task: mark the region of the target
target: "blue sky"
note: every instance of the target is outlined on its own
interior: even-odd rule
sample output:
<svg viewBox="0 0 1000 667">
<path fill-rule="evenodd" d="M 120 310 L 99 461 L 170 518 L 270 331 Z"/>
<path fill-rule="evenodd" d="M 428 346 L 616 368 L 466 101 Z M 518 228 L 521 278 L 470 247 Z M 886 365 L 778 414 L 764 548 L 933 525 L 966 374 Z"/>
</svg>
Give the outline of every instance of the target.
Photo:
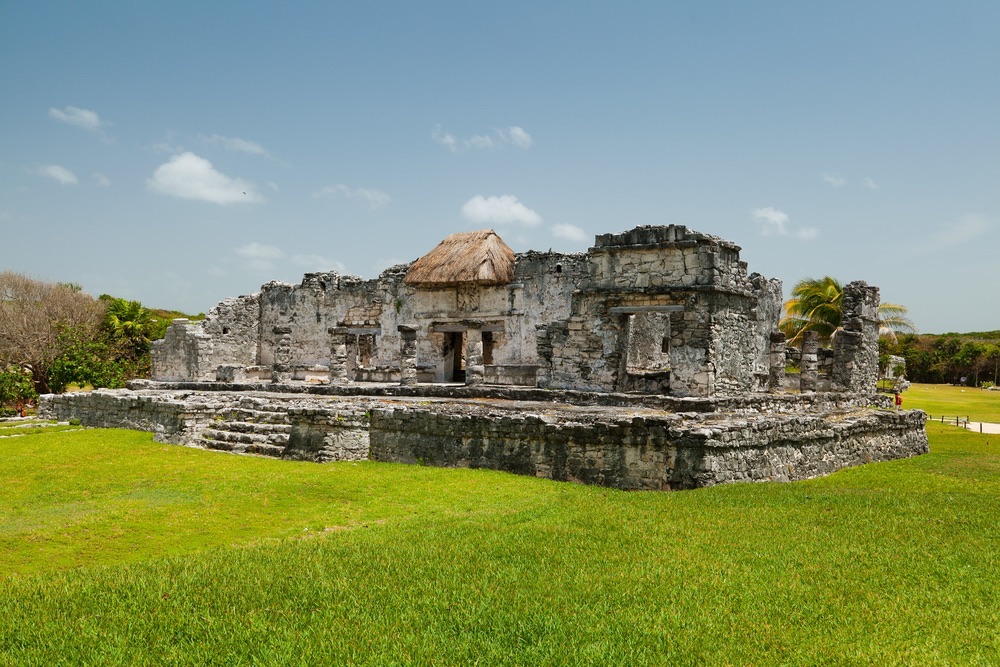
<svg viewBox="0 0 1000 667">
<path fill-rule="evenodd" d="M 751 270 L 784 280 L 786 297 L 796 279 L 826 275 L 880 285 L 883 300 L 905 304 L 922 332 L 1000 330 L 1000 37 L 1000 2 L 624 2 L 373 2 L 367 3 L 141 2 L 0 2 L 0 267 L 42 278 L 80 283 L 87 292 L 138 299 L 148 306 L 203 312 L 227 296 L 251 293 L 271 279 L 298 282 L 305 271 L 335 269 L 372 278 L 392 263 L 414 260 L 455 231 L 492 227 L 516 250 L 584 251 L 598 234 L 649 224 L 681 224 L 738 242 Z"/>
</svg>

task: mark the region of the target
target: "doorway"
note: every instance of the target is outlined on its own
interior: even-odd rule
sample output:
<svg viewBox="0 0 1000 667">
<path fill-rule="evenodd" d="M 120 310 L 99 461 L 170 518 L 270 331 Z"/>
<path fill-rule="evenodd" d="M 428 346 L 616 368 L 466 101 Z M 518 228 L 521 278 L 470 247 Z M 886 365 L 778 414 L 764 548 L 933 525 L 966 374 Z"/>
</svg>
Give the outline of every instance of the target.
<svg viewBox="0 0 1000 667">
<path fill-rule="evenodd" d="M 458 332 L 445 332 L 444 337 L 443 355 L 444 357 L 444 378 L 445 382 L 465 383 L 465 337 L 464 332 Z"/>
</svg>

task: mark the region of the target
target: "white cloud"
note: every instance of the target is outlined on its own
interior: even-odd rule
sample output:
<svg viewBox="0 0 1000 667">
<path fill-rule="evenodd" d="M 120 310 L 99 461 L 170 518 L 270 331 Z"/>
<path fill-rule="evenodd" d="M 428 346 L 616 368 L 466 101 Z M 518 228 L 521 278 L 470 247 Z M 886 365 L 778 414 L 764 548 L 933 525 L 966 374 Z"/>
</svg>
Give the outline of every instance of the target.
<svg viewBox="0 0 1000 667">
<path fill-rule="evenodd" d="M 432 133 L 432 139 L 448 148 L 451 152 L 456 153 L 460 150 L 492 150 L 501 149 L 509 145 L 524 149 L 530 148 L 533 144 L 533 139 L 524 129 L 518 126 L 510 126 L 506 128 L 494 128 L 491 133 L 475 135 L 466 139 L 459 139 L 453 134 L 443 131 L 440 125 L 436 125 Z"/>
<path fill-rule="evenodd" d="M 506 195 L 486 197 L 478 194 L 463 205 L 462 214 L 467 220 L 476 224 L 498 224 L 519 223 L 531 226 L 539 225 L 543 220 L 535 211 L 525 206 L 513 195 Z"/>
<path fill-rule="evenodd" d="M 452 152 L 457 152 L 457 146 L 458 142 L 454 135 L 442 131 L 441 126 L 437 125 L 433 130 L 431 136 L 434 141 L 446 147 Z"/>
<path fill-rule="evenodd" d="M 263 271 L 273 271 L 275 268 L 275 262 L 285 258 L 286 254 L 279 248 L 275 246 L 261 244 L 257 242 L 252 242 L 234 249 L 236 253 L 247 260 L 247 265 L 256 270 Z"/>
<path fill-rule="evenodd" d="M 843 186 L 847 184 L 847 181 L 842 176 L 838 174 L 828 173 L 822 173 L 822 180 L 834 188 L 838 188 Z"/>
<path fill-rule="evenodd" d="M 68 169 L 60 165 L 43 165 L 38 167 L 33 170 L 34 173 L 54 180 L 62 185 L 76 185 L 78 182 L 76 175 Z"/>
<path fill-rule="evenodd" d="M 819 235 L 819 230 L 812 227 L 806 227 L 792 230 L 788 228 L 789 217 L 785 212 L 773 207 L 763 207 L 751 211 L 751 215 L 754 220 L 762 224 L 761 233 L 765 236 L 775 235 L 784 236 L 790 236 L 803 240 L 813 240 Z"/>
<path fill-rule="evenodd" d="M 269 152 L 259 144 L 255 142 L 246 140 L 236 137 L 228 137 L 216 134 L 201 138 L 204 142 L 212 144 L 221 144 L 226 150 L 245 153 L 254 155 L 269 156 Z"/>
<path fill-rule="evenodd" d="M 67 106 L 64 111 L 54 108 L 50 108 L 48 114 L 50 117 L 62 122 L 91 131 L 97 131 L 107 123 L 102 122 L 98 114 L 93 111 L 72 106 Z"/>
<path fill-rule="evenodd" d="M 789 219 L 788 215 L 784 211 L 769 207 L 755 209 L 751 212 L 753 219 L 764 224 L 762 231 L 764 235 L 778 234 L 779 235 L 787 235 L 787 223 Z"/>
<path fill-rule="evenodd" d="M 498 142 L 488 135 L 476 135 L 464 141 L 466 147 L 478 149 L 492 149 L 498 146 Z"/>
<path fill-rule="evenodd" d="M 272 181 L 268 181 L 265 185 L 272 190 L 276 192 L 280 190 L 278 184 Z"/>
<path fill-rule="evenodd" d="M 869 178 L 865 178 L 863 182 L 863 186 L 868 189 L 874 190 L 878 189 L 878 185 L 873 179 Z"/>
<path fill-rule="evenodd" d="M 252 184 L 238 178 L 231 178 L 216 170 L 209 161 L 191 152 L 187 152 L 174 156 L 167 162 L 158 167 L 151 178 L 147 180 L 147 187 L 152 191 L 184 199 L 197 200 L 223 205 L 238 203 L 259 203 L 266 200 L 256 192 Z"/>
<path fill-rule="evenodd" d="M 512 126 L 507 129 L 506 136 L 508 141 L 518 147 L 523 148 L 530 148 L 533 144 L 533 138 L 522 128 L 518 126 Z"/>
<path fill-rule="evenodd" d="M 317 255 L 311 254 L 296 254 L 291 257 L 291 262 L 305 272 L 326 272 L 332 269 L 341 274 L 346 274 L 347 270 L 344 264 L 341 262 Z"/>
<path fill-rule="evenodd" d="M 927 255 L 950 247 L 961 246 L 970 242 L 974 239 L 987 233 L 995 226 L 993 221 L 977 213 L 969 213 L 957 220 L 946 223 L 937 232 L 910 246 L 910 250 L 913 255 Z"/>
<path fill-rule="evenodd" d="M 553 235 L 557 237 L 566 239 L 575 242 L 583 242 L 588 240 L 589 236 L 583 229 L 571 224 L 562 223 L 553 226 L 552 231 Z"/>
<path fill-rule="evenodd" d="M 322 198 L 326 197 L 333 198 L 359 199 L 365 202 L 373 210 L 385 208 L 392 199 L 387 193 L 374 189 L 357 187 L 353 188 L 342 183 L 331 186 L 326 186 L 312 195 L 317 198 Z"/>
<path fill-rule="evenodd" d="M 108 187 L 111 185 L 111 181 L 107 176 L 100 172 L 95 172 L 92 174 L 98 186 L 103 187 Z"/>
<path fill-rule="evenodd" d="M 305 273 L 310 272 L 326 272 L 332 269 L 342 274 L 346 274 L 347 270 L 343 263 L 315 254 L 294 254 L 290 255 L 276 246 L 264 244 L 257 242 L 251 242 L 235 248 L 234 252 L 245 260 L 244 265 L 252 269 L 263 272 L 276 272 L 279 263 L 285 261 Z"/>
</svg>

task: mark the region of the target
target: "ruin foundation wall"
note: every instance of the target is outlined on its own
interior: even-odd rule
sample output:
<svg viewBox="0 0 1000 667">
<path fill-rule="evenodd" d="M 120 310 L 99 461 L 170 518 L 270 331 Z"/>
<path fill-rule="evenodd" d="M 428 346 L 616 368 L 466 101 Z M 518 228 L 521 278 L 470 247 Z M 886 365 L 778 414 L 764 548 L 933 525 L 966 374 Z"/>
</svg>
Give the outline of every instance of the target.
<svg viewBox="0 0 1000 667">
<path fill-rule="evenodd" d="M 367 396 L 316 397 L 291 394 L 231 392 L 98 390 L 94 392 L 42 396 L 40 413 L 49 418 L 78 419 L 87 426 L 131 428 L 153 432 L 157 441 L 289 459 L 324 461 L 365 459 L 453 467 L 487 468 L 520 474 L 627 489 L 667 490 L 695 488 L 736 481 L 789 481 L 825 475 L 845 467 L 927 453 L 924 412 L 892 411 L 847 406 L 817 413 L 815 398 L 807 407 L 810 412 L 759 413 L 747 398 L 732 412 L 673 413 L 644 407 L 562 406 L 547 402 L 504 400 L 485 401 Z"/>
</svg>

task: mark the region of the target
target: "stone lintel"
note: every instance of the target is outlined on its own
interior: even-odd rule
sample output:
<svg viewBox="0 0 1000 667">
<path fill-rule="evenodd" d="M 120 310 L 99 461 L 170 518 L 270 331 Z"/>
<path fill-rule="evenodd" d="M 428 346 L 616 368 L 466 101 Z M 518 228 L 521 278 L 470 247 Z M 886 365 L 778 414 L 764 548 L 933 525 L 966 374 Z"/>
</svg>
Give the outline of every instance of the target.
<svg viewBox="0 0 1000 667">
<path fill-rule="evenodd" d="M 344 329 L 346 334 L 355 336 L 362 335 L 381 335 L 382 331 L 381 327 L 348 327 Z"/>
<path fill-rule="evenodd" d="M 609 313 L 616 314 L 656 313 L 671 312 L 683 312 L 686 308 L 681 305 L 647 305 L 643 306 L 616 306 L 609 309 Z"/>
</svg>

